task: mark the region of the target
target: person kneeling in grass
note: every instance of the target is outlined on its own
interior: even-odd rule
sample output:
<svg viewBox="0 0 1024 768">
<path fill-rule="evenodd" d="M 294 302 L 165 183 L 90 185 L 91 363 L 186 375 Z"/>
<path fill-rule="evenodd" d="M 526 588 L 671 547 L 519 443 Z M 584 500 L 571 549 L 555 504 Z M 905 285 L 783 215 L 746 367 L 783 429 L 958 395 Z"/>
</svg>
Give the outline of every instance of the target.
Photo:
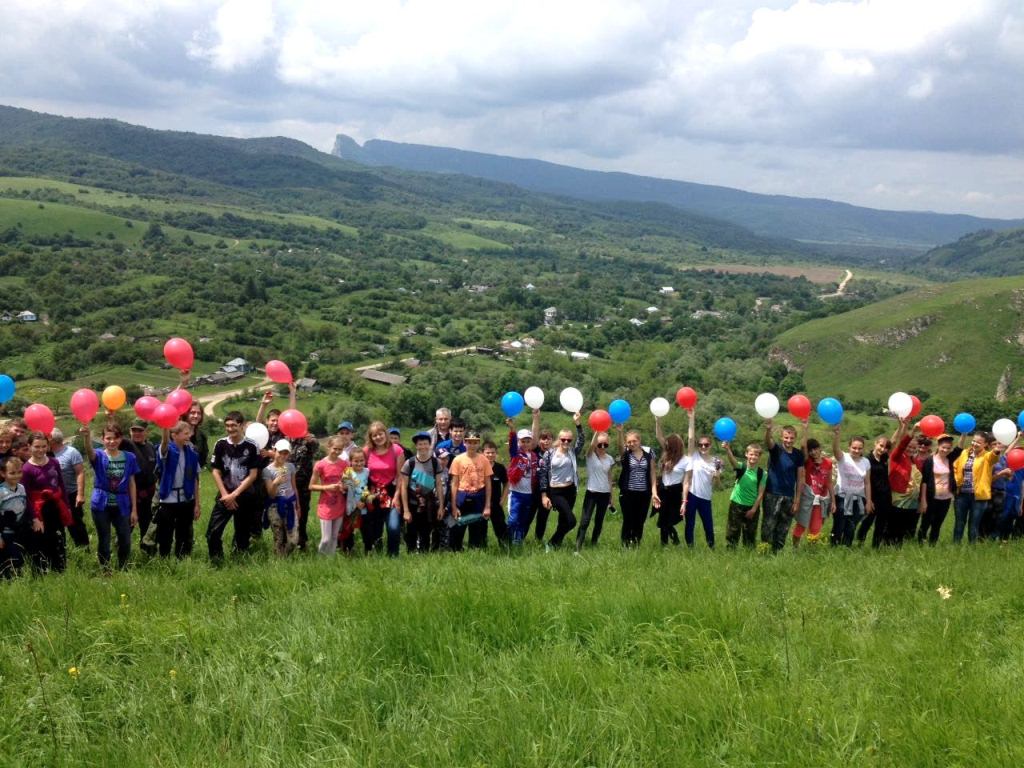
<svg viewBox="0 0 1024 768">
<path fill-rule="evenodd" d="M 288 555 L 297 547 L 299 538 L 298 529 L 299 512 L 295 486 L 296 466 L 290 462 L 291 444 L 287 439 L 280 439 L 274 445 L 274 457 L 272 463 L 264 469 L 262 475 L 267 492 L 267 502 L 264 525 L 268 522 L 273 534 L 275 553 L 280 556 Z"/>
<path fill-rule="evenodd" d="M 762 452 L 761 446 L 756 443 L 747 444 L 745 451 L 745 463 L 738 466 L 729 442 L 723 442 L 722 446 L 729 462 L 736 475 L 736 482 L 731 494 L 726 529 L 726 544 L 728 548 L 735 548 L 742 536 L 743 545 L 752 548 L 756 543 L 758 522 L 766 487 L 767 474 L 764 469 L 758 466 Z"/>
<path fill-rule="evenodd" d="M 159 504 L 156 516 L 157 524 L 157 546 L 161 557 L 169 556 L 173 542 L 176 557 L 180 559 L 191 555 L 194 538 L 194 522 L 198 520 L 201 512 L 199 476 L 200 464 L 198 452 L 191 442 L 193 428 L 187 421 L 180 421 L 172 428 L 163 430 L 157 454 L 160 477 L 157 493 Z"/>
</svg>

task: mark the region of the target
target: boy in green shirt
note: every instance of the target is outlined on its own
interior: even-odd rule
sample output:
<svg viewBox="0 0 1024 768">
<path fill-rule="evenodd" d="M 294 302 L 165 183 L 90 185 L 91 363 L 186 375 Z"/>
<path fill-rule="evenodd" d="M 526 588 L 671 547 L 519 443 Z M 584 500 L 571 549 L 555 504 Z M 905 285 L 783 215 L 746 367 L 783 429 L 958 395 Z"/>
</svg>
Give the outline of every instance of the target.
<svg viewBox="0 0 1024 768">
<path fill-rule="evenodd" d="M 745 451 L 745 463 L 738 466 L 729 442 L 723 442 L 723 446 L 728 460 L 736 475 L 736 483 L 731 495 L 726 530 L 727 547 L 734 548 L 742 536 L 743 544 L 748 547 L 755 546 L 759 514 L 766 487 L 767 473 L 758 465 L 762 451 L 761 445 L 755 443 L 749 444 Z"/>
</svg>

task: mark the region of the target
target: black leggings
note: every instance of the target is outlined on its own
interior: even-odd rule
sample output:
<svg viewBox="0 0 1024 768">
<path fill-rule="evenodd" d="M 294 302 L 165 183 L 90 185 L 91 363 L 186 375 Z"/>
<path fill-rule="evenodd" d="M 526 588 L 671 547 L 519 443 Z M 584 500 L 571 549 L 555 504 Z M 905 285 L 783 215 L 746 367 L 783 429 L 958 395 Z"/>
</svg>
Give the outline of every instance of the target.
<svg viewBox="0 0 1024 768">
<path fill-rule="evenodd" d="M 602 530 L 605 514 L 610 503 L 611 494 L 606 492 L 598 492 L 587 490 L 584 497 L 581 519 L 577 535 L 577 550 L 581 549 L 585 541 L 587 530 L 593 516 L 594 522 L 594 528 L 591 541 L 592 546 L 597 544 Z"/>
<path fill-rule="evenodd" d="M 917 536 L 919 542 L 923 542 L 927 539 L 928 543 L 933 545 L 937 543 L 940 535 L 942 525 L 949 511 L 952 502 L 952 498 L 939 500 L 933 498 L 927 502 L 927 509 L 921 520 Z"/>
<path fill-rule="evenodd" d="M 573 485 L 562 488 L 548 488 L 547 494 L 553 509 L 557 510 L 557 524 L 555 532 L 549 542 L 552 547 L 560 546 L 564 538 L 576 525 L 577 521 L 573 511 L 577 495 L 577 486 Z"/>
<path fill-rule="evenodd" d="M 660 530 L 662 544 L 666 545 L 670 540 L 675 544 L 679 544 L 679 536 L 674 527 L 683 519 L 681 514 L 682 502 L 682 483 L 662 487 L 659 492 L 661 503 L 659 511 L 657 524 Z"/>
<path fill-rule="evenodd" d="M 625 490 L 620 492 L 619 499 L 622 516 L 622 528 L 621 539 L 624 546 L 630 546 L 639 545 L 642 539 L 644 526 L 651 505 L 652 495 L 650 491 L 635 491 Z"/>
</svg>

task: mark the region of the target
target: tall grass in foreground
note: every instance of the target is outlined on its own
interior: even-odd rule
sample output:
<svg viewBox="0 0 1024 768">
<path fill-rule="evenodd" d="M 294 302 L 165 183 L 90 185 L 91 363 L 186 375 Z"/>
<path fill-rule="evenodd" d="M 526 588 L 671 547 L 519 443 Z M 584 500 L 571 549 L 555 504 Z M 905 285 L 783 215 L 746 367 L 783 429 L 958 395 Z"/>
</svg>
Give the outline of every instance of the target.
<svg viewBox="0 0 1024 768">
<path fill-rule="evenodd" d="M 847 765 L 1019 766 L 1024 763 L 1024 602 L 1022 545 L 837 551 L 810 547 L 772 557 L 745 551 L 662 549 L 649 539 L 639 551 L 622 552 L 613 524 L 600 547 L 575 558 L 567 551 L 545 554 L 531 546 L 518 556 L 489 552 L 444 556 L 323 560 L 309 555 L 282 562 L 258 554 L 215 570 L 204 561 L 150 562 L 127 573 L 101 578 L 90 555 L 75 552 L 68 574 L 0 585 L 0 765 L 388 766 Z M 948 600 L 936 592 L 940 584 L 953 590 Z"/>
</svg>

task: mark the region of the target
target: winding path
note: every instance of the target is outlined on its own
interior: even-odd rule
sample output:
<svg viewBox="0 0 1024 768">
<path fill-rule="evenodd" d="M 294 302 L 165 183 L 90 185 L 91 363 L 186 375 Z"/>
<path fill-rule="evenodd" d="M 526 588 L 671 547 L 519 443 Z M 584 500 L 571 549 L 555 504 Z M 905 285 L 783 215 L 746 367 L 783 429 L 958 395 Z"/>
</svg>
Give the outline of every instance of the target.
<svg viewBox="0 0 1024 768">
<path fill-rule="evenodd" d="M 840 297 L 844 295 L 849 282 L 853 277 L 852 270 L 846 269 L 844 277 L 840 283 L 836 292 L 822 295 L 819 298 L 823 299 Z"/>
<path fill-rule="evenodd" d="M 263 381 L 256 385 L 233 390 L 206 395 L 195 398 L 197 402 L 203 405 L 204 415 L 211 417 L 215 417 L 215 408 L 222 403 L 239 396 L 245 392 L 252 389 L 266 390 L 272 388 L 274 384 L 270 379 L 264 377 Z"/>
</svg>

